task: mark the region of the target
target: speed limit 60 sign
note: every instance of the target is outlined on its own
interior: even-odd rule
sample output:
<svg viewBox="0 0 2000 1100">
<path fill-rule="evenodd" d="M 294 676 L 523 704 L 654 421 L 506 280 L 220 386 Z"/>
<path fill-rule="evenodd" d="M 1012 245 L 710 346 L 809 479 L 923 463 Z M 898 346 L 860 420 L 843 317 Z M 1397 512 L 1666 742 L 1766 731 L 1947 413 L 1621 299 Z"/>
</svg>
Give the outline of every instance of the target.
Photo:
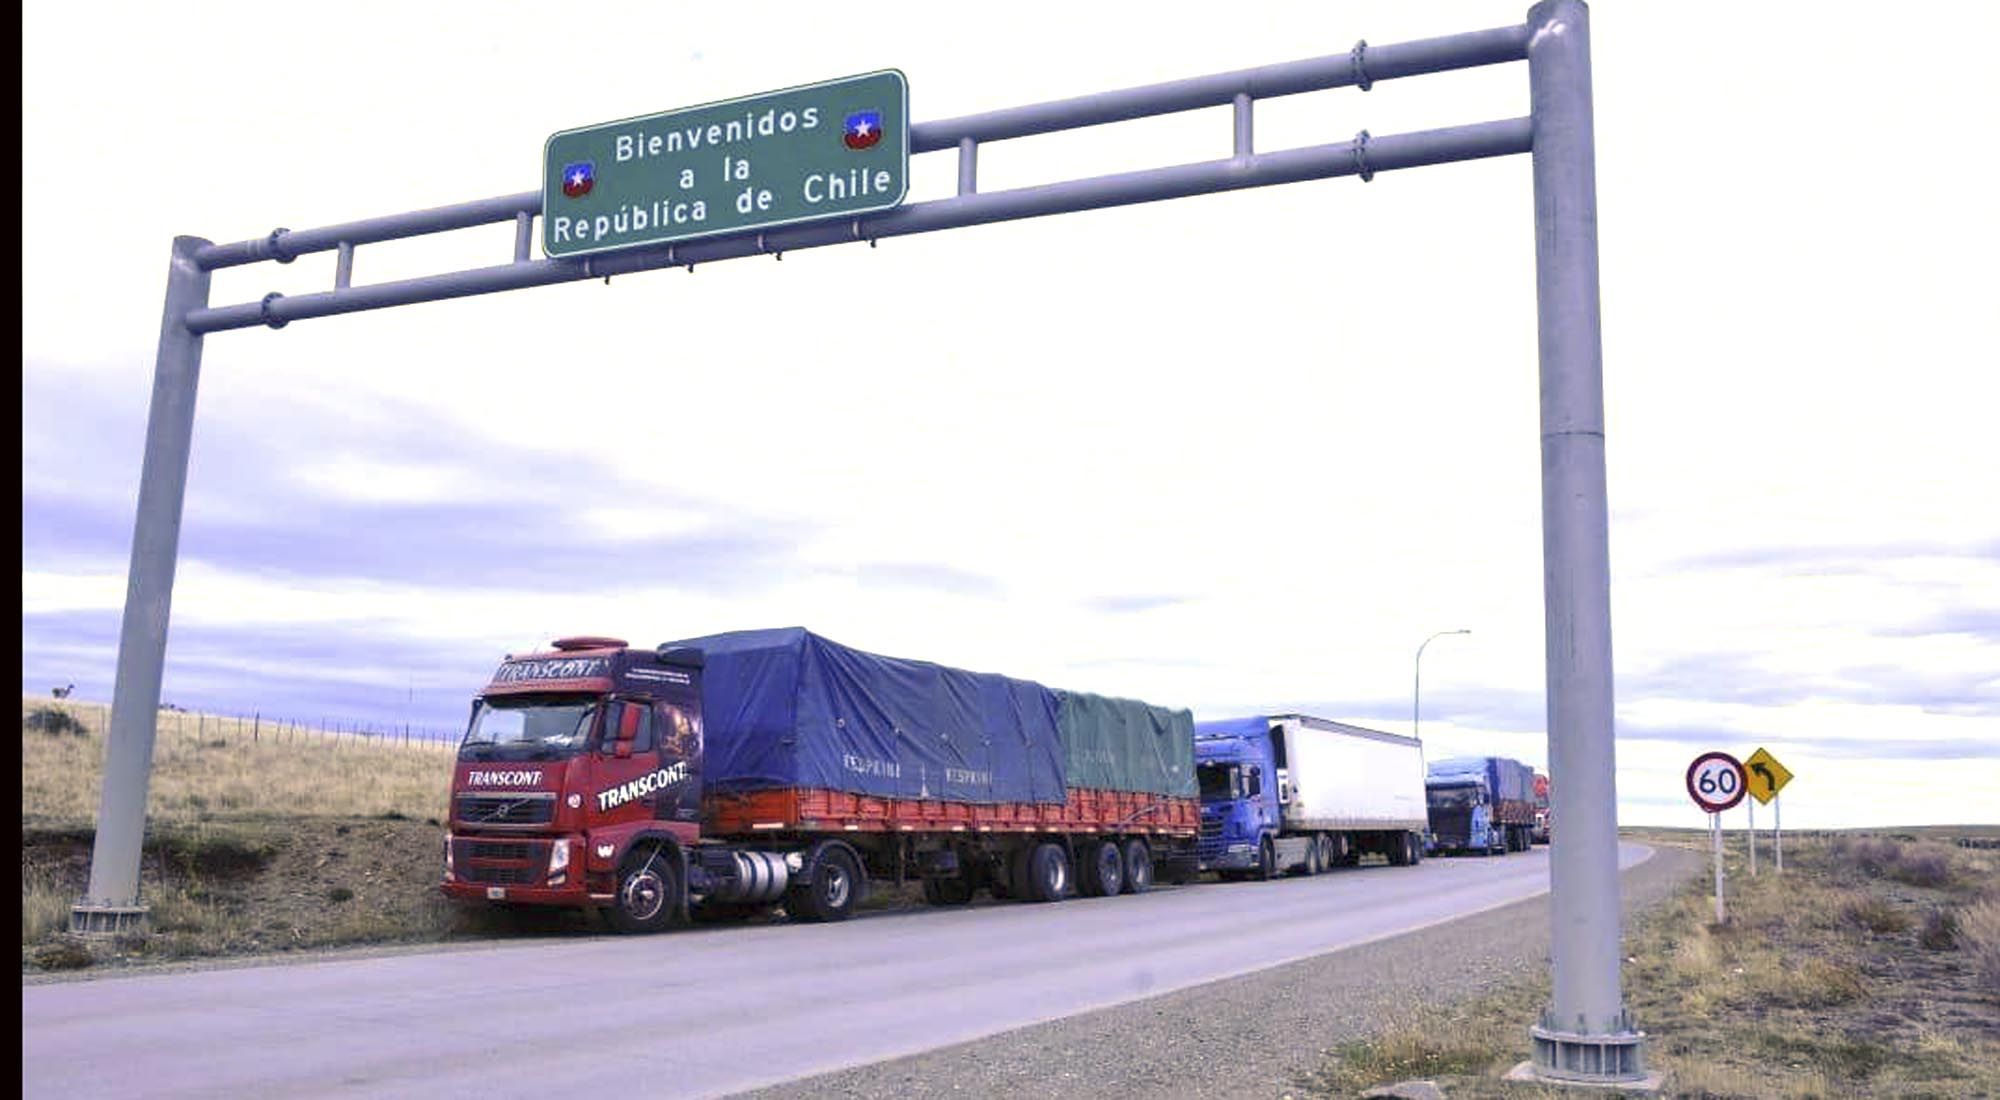
<svg viewBox="0 0 2000 1100">
<path fill-rule="evenodd" d="M 1707 752 L 1696 758 L 1687 771 L 1687 789 L 1693 800 L 1706 812 L 1719 813 L 1732 808 L 1742 801 L 1746 793 L 1743 767 L 1737 759 L 1725 752 Z"/>
</svg>

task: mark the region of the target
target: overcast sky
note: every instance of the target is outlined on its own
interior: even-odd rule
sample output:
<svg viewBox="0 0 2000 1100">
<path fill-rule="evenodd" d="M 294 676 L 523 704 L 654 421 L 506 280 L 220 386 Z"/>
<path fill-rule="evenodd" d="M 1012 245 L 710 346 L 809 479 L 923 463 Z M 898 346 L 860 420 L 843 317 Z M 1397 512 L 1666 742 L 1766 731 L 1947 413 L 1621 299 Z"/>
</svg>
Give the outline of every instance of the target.
<svg viewBox="0 0 2000 1100">
<path fill-rule="evenodd" d="M 1194 709 L 1198 719 L 1295 709 L 1408 733 L 1418 645 L 1448 629 L 1423 655 L 1421 731 L 1431 757 L 1488 751 L 1546 762 L 1534 257 L 1529 161 L 1515 157 L 1018 222 L 362 314 L 207 339 L 163 698 L 190 708 L 454 726 L 495 661 L 567 633 L 617 634 L 639 644 L 724 630 L 799 624 L 855 647 Z M 1803 827 L 2000 820 L 2000 330 L 1989 140 L 2000 120 L 1991 5 L 1941 5 L 1903 29 L 1871 5 L 1599 3 L 1593 13 L 1621 820 L 1697 826 L 1681 777 L 1698 751 L 1768 748 L 1795 772 L 1784 821 Z M 24 17 L 23 692 L 109 700 L 166 261 L 176 233 L 227 241 L 538 188 L 542 143 L 554 131 L 883 68 L 905 72 L 916 122 L 1522 21 L 1525 3 L 1010 4 L 955 19 L 937 5 L 464 4 L 29 6 Z M 1259 152 L 1527 114 L 1527 69 L 1519 64 L 1260 102 Z M 1219 109 L 982 147 L 982 191 L 1228 156 L 1231 115 Z M 511 226 L 359 249 L 356 284 L 506 262 Z M 330 288 L 330 253 L 216 273 L 214 304 Z M 954 155 L 914 157 L 912 203 L 954 193 Z"/>
</svg>

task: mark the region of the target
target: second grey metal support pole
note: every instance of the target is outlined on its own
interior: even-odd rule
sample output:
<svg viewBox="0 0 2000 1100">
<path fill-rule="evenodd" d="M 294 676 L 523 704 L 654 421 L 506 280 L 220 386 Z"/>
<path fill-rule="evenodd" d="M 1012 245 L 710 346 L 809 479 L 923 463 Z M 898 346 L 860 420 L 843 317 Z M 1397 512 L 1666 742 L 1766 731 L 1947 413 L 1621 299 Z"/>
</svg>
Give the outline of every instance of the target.
<svg viewBox="0 0 2000 1100">
<path fill-rule="evenodd" d="M 1536 1076 L 1603 1083 L 1641 1080 L 1640 1037 L 1623 1007 L 1620 970 L 1621 917 L 1615 779 L 1607 502 L 1592 102 L 1587 7 L 1579 0 L 1543 0 L 1528 15 L 1540 372 L 1548 727 L 1553 819 L 1562 824 L 1551 845 L 1553 1005 L 1532 1030 Z"/>
<path fill-rule="evenodd" d="M 193 258 L 210 241 L 184 235 L 174 240 L 145 445 L 97 823 L 87 895 L 72 906 L 71 930 L 86 933 L 114 933 L 144 924 L 146 911 L 139 899 L 139 869 L 171 599 L 190 452 L 202 340 L 184 324 L 187 313 L 206 306 L 211 276 Z"/>
</svg>

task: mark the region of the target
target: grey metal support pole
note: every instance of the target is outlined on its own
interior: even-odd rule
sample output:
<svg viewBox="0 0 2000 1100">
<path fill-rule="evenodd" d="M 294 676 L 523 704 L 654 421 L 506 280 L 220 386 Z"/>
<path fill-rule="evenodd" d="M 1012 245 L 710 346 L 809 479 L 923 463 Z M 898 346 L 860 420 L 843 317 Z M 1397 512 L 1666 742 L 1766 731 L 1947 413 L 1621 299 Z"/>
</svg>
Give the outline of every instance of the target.
<svg viewBox="0 0 2000 1100">
<path fill-rule="evenodd" d="M 957 147 L 959 156 L 958 163 L 957 194 L 963 196 L 974 194 L 977 189 L 976 181 L 977 143 L 972 137 L 965 137 L 960 140 Z"/>
<path fill-rule="evenodd" d="M 1641 1037 L 1623 1006 L 1620 973 L 1621 920 L 1615 779 L 1607 498 L 1588 11 L 1582 0 L 1543 0 L 1528 13 L 1540 372 L 1548 727 L 1553 819 L 1562 824 L 1551 843 L 1553 1005 L 1531 1031 L 1534 1043 L 1533 1073 L 1542 1078 L 1600 1083 L 1642 1082 Z"/>
<path fill-rule="evenodd" d="M 212 242 L 183 235 L 174 240 L 141 475 L 129 573 L 88 892 L 71 909 L 71 930 L 86 933 L 113 933 L 144 924 L 147 909 L 139 901 L 139 867 L 170 608 L 191 443 L 202 341 L 184 322 L 189 312 L 207 305 L 211 274 L 196 263 L 195 253 Z"/>
</svg>

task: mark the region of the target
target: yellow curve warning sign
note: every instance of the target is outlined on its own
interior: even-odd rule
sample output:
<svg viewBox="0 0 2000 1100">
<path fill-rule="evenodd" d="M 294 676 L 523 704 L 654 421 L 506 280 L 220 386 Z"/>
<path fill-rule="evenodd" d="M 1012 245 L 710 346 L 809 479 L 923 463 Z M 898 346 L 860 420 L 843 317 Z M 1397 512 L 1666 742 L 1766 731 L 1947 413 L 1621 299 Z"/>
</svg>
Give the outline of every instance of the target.
<svg viewBox="0 0 2000 1100">
<path fill-rule="evenodd" d="M 1768 803 L 1792 779 L 1792 773 L 1766 750 L 1760 747 L 1755 753 L 1744 761 L 1744 769 L 1747 792 L 1760 803 Z"/>
</svg>

